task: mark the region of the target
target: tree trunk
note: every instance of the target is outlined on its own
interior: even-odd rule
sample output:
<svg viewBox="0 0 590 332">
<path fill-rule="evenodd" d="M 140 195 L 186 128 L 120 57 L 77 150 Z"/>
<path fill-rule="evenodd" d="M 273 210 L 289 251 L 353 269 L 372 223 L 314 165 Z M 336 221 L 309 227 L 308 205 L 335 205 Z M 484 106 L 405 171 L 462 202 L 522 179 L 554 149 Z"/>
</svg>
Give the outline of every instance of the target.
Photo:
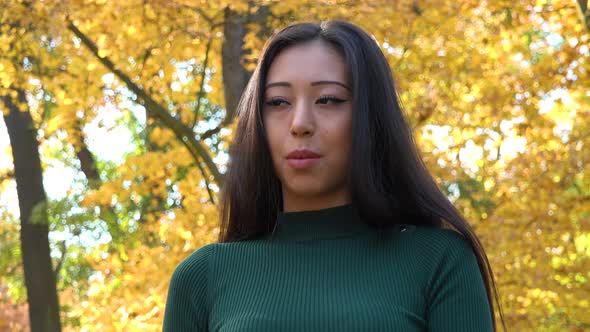
<svg viewBox="0 0 590 332">
<path fill-rule="evenodd" d="M 224 39 L 222 46 L 222 75 L 225 101 L 226 115 L 222 125 L 225 126 L 232 122 L 236 113 L 236 109 L 242 94 L 250 78 L 252 73 L 245 69 L 242 57 L 245 53 L 251 50 L 244 50 L 244 38 L 247 32 L 247 24 L 255 24 L 260 26 L 260 30 L 257 37 L 265 39 L 269 36 L 272 30 L 268 24 L 267 19 L 270 15 L 270 6 L 258 6 L 256 12 L 245 14 L 241 14 L 234 11 L 227 7 L 225 8 L 223 25 Z"/>
<path fill-rule="evenodd" d="M 46 206 L 46 198 L 43 185 L 40 159 L 34 126 L 29 111 L 21 112 L 13 99 L 8 96 L 1 96 L 0 98 L 10 112 L 4 118 L 10 139 L 14 163 L 14 172 L 17 185 L 21 224 L 20 234 L 22 255 L 29 310 L 30 327 L 32 332 L 61 331 L 58 300 L 55 277 L 53 271 L 48 236 L 49 230 Z M 18 104 L 26 105 L 25 91 L 17 90 Z"/>
<path fill-rule="evenodd" d="M 241 61 L 244 50 L 243 49 L 244 40 L 243 39 L 247 31 L 246 27 L 247 17 L 239 14 L 226 7 L 224 15 L 224 38 L 222 46 L 222 74 L 226 113 L 224 122 L 229 123 L 234 117 L 239 100 L 249 78 L 249 74 L 244 68 Z"/>
<path fill-rule="evenodd" d="M 590 30 L 590 16 L 589 1 L 587 0 L 577 0 L 578 7 L 580 12 L 581 19 L 587 29 Z"/>
</svg>

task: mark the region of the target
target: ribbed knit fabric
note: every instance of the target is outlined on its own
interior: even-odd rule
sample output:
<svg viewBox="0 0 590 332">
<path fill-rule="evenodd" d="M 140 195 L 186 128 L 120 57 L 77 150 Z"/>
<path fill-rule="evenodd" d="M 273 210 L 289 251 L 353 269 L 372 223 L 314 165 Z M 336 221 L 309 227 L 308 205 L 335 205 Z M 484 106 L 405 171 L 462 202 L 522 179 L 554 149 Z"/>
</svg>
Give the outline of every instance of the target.
<svg viewBox="0 0 590 332">
<path fill-rule="evenodd" d="M 168 294 L 163 327 L 164 332 L 207 331 L 444 331 L 452 332 L 473 331 L 481 332 L 492 331 L 492 321 L 484 285 L 473 250 L 460 234 L 451 230 L 412 225 L 397 225 L 382 238 L 371 226 L 363 222 L 352 205 L 343 205 L 322 210 L 280 213 L 275 231 L 265 239 L 228 243 L 213 243 L 201 247 L 179 264 L 172 275 Z"/>
</svg>

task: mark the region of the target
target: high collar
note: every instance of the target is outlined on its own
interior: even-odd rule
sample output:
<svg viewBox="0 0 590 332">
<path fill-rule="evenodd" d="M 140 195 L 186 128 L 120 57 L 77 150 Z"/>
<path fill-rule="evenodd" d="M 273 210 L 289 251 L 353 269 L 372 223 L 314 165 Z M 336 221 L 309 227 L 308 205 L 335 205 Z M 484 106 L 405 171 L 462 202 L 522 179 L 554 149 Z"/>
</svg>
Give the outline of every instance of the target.
<svg viewBox="0 0 590 332">
<path fill-rule="evenodd" d="M 342 237 L 349 237 L 353 235 L 365 232 L 371 229 L 371 226 L 365 223 L 360 217 L 356 208 L 351 204 L 347 204 L 338 206 L 316 210 L 311 210 L 291 212 L 279 211 L 276 226 L 270 238 L 274 240 L 287 241 L 305 241 L 337 238 Z"/>
</svg>

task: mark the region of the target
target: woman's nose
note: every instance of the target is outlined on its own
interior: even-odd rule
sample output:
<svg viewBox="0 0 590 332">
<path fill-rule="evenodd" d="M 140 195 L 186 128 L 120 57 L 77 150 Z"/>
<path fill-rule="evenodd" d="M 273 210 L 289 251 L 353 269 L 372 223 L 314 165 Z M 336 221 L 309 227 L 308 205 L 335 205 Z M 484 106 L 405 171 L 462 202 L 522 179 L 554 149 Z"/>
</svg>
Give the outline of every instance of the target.
<svg viewBox="0 0 590 332">
<path fill-rule="evenodd" d="M 309 135 L 313 134 L 315 126 L 315 121 L 313 111 L 313 107 L 311 103 L 305 100 L 301 100 L 296 102 L 296 106 L 292 109 L 291 130 L 291 134 L 297 136 Z"/>
</svg>

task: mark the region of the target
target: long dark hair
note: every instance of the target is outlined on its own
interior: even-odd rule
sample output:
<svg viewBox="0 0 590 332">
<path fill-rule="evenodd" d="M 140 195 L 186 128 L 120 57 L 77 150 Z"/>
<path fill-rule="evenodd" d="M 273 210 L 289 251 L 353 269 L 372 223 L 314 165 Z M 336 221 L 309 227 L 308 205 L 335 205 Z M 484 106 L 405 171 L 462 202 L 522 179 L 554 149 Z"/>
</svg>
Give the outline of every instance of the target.
<svg viewBox="0 0 590 332">
<path fill-rule="evenodd" d="M 262 102 L 268 69 L 278 53 L 290 46 L 318 39 L 333 47 L 341 53 L 346 63 L 351 80 L 353 104 L 351 162 L 349 168 L 352 204 L 356 206 L 364 221 L 381 230 L 392 226 L 398 221 L 419 225 L 454 228 L 468 240 L 475 252 L 486 287 L 492 318 L 495 318 L 492 293 L 496 300 L 504 329 L 505 325 L 492 270 L 482 245 L 469 224 L 437 186 L 419 155 L 410 127 L 406 121 L 395 87 L 390 67 L 377 43 L 359 27 L 344 21 L 327 21 L 320 23 L 302 23 L 291 25 L 277 33 L 266 43 L 257 66 L 242 96 L 237 109 L 238 122 L 229 153 L 229 163 L 221 193 L 221 228 L 218 242 L 232 242 L 259 238 L 272 232 L 278 212 L 282 210 L 282 199 L 281 184 L 274 170 L 262 120 Z"/>
</svg>

